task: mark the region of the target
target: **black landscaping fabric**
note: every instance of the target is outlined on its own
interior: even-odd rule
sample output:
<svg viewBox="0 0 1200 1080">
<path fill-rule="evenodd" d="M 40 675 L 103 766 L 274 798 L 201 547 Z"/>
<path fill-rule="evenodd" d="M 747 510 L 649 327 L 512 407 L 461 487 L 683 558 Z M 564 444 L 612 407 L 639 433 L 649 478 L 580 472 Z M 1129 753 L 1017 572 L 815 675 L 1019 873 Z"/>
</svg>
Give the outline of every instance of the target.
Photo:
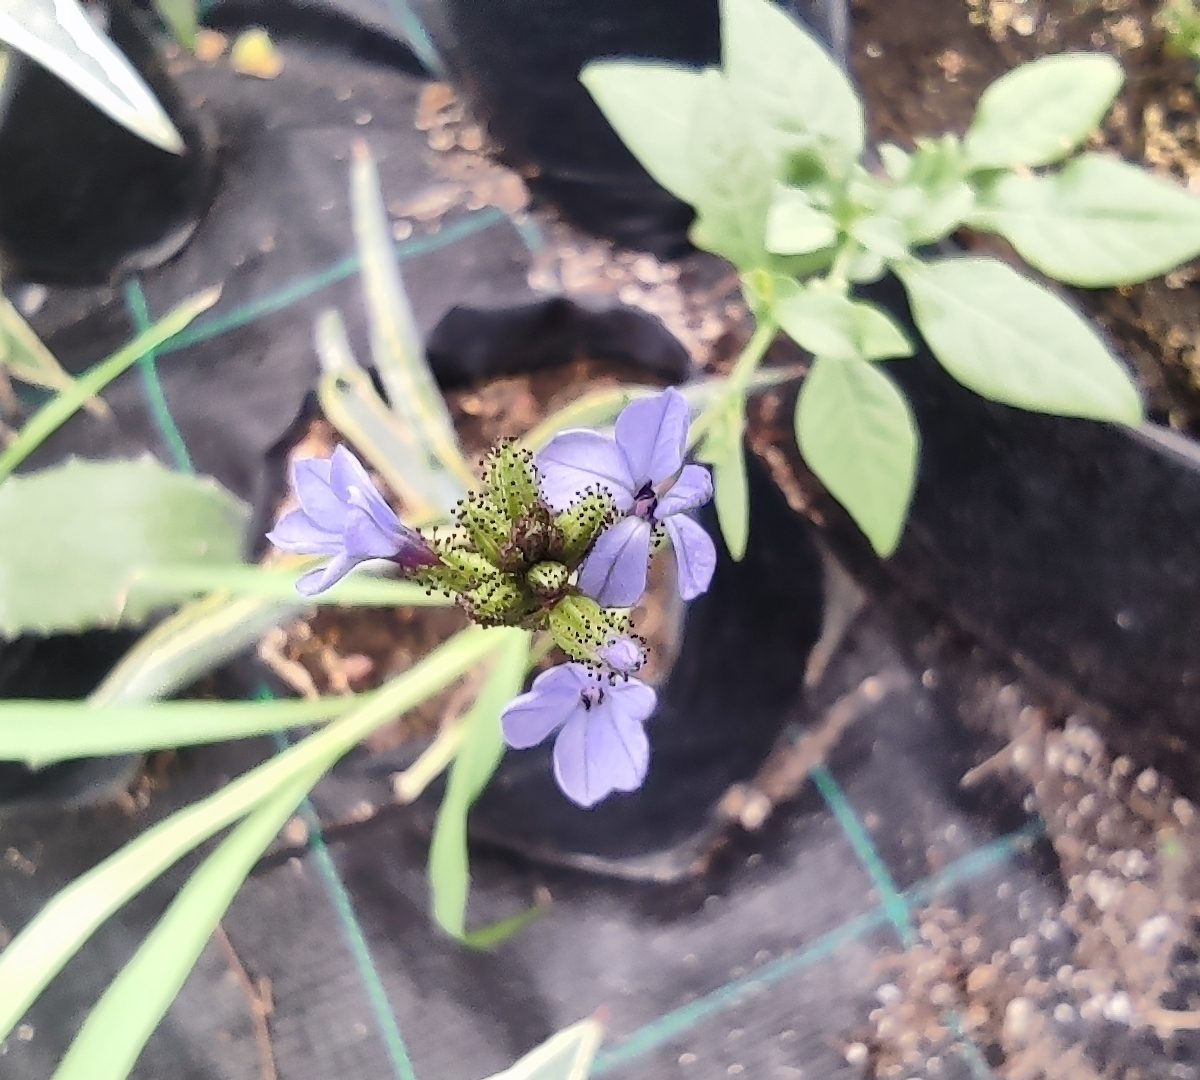
<svg viewBox="0 0 1200 1080">
<path fill-rule="evenodd" d="M 931 908 L 952 912 L 1003 945 L 1036 928 L 1065 891 L 1039 820 L 1025 811 L 1019 790 L 994 777 L 966 790 L 959 778 L 1000 746 L 979 709 L 979 688 L 1017 673 L 980 655 L 923 608 L 894 600 L 846 610 L 850 628 L 803 692 L 804 671 L 822 625 L 826 559 L 817 539 L 756 466 L 751 555 L 741 567 L 724 560 L 713 591 L 688 614 L 683 660 L 669 682 L 652 777 L 643 794 L 583 815 L 554 795 L 541 754 L 512 755 L 476 815 L 471 922 L 479 926 L 549 898 L 549 911 L 492 953 L 469 950 L 438 935 L 428 917 L 424 859 L 434 804 L 393 805 L 389 774 L 405 762 L 356 751 L 312 795 L 301 835 L 290 829 L 253 873 L 137 1067 L 139 1078 L 239 1080 L 266 1076 L 265 1055 L 283 1080 L 474 1080 L 499 1069 L 562 1026 L 602 1010 L 608 1033 L 595 1076 L 824 1080 L 879 1075 L 977 1079 L 996 1075 L 997 1049 L 944 1003 L 927 1003 L 938 1023 L 917 1064 L 897 1068 L 870 1015 L 897 995 L 896 958 L 919 939 Z M 46 446 L 35 466 L 71 453 L 122 457 L 148 450 L 175 466 L 213 475 L 256 505 L 260 525 L 281 493 L 283 452 L 313 396 L 313 316 L 338 306 L 363 357 L 366 331 L 346 204 L 349 147 L 359 137 L 370 142 L 389 202 L 414 199 L 437 181 L 424 135 L 413 127 L 422 70 L 453 54 L 453 9 L 396 0 L 326 0 L 322 3 L 209 5 L 212 26 L 269 23 L 286 62 L 273 82 L 234 77 L 226 65 L 190 66 L 181 84 L 220 130 L 215 201 L 175 259 L 107 286 L 50 288 L 32 320 L 68 368 L 81 370 L 133 335 L 142 320 L 217 282 L 221 302 L 152 361 L 125 375 L 108 394 L 117 427 L 81 415 Z M 663 380 L 687 377 L 686 353 L 651 319 L 599 300 L 591 307 L 534 291 L 527 280 L 540 232 L 497 208 L 456 208 L 395 246 L 439 375 L 447 385 L 571 358 L 584 348 L 633 361 Z M 143 804 L 104 802 L 90 809 L 10 813 L 0 821 L 0 929 L 12 934 L 73 877 L 162 817 L 278 749 L 270 739 L 183 752 Z M 184 880 L 190 859 L 109 920 L 0 1050 L 0 1077 L 46 1079 L 88 1009 Z M 850 717 L 831 753 L 814 755 L 795 796 L 749 833 L 730 825 L 726 787 L 752 778 L 773 743 L 802 756 L 832 716 Z M 81 694 L 97 654 L 70 643 L 23 643 L 6 652 L 3 693 Z M 1166 1076 L 1163 1043 L 1137 1044 L 1128 1058 L 1144 1077 Z M 272 1010 L 258 1026 L 248 981 L 269 980 Z M 1197 1076 L 1186 1056 L 1171 1076 Z M 249 694 L 263 675 L 239 671 Z M 39 292 L 18 284 L 13 294 L 28 301 Z M 846 599 L 830 589 L 826 615 Z"/>
</svg>

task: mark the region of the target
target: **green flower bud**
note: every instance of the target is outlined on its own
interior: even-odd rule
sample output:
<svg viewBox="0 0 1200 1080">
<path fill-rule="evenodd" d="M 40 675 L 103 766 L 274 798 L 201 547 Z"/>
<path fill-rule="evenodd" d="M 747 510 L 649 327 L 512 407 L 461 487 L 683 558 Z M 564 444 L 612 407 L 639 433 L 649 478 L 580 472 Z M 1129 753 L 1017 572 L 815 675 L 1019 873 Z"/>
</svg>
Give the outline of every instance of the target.
<svg viewBox="0 0 1200 1080">
<path fill-rule="evenodd" d="M 500 564 L 504 547 L 509 543 L 511 523 L 485 494 L 471 493 L 460 507 L 458 519 L 469 536 L 471 547 L 495 566 Z"/>
<path fill-rule="evenodd" d="M 562 559 L 568 566 L 575 567 L 611 521 L 614 511 L 611 496 L 602 490 L 596 490 L 587 493 L 572 506 L 555 519 L 554 524 L 563 536 Z"/>
<path fill-rule="evenodd" d="M 497 579 L 461 593 L 461 599 L 468 612 L 475 621 L 483 625 L 514 625 L 519 623 L 527 613 L 528 607 L 525 594 L 519 583 L 509 575 L 498 575 Z"/>
<path fill-rule="evenodd" d="M 502 550 L 499 565 L 512 572 L 523 571 L 540 562 L 547 560 L 558 561 L 561 557 L 563 546 L 563 538 L 560 530 L 556 527 L 552 513 L 544 504 L 538 503 L 523 513 L 513 524 L 508 544 Z"/>
<path fill-rule="evenodd" d="M 510 520 L 515 520 L 539 504 L 538 480 L 531 452 L 522 448 L 512 439 L 496 445 L 485 460 L 485 478 L 487 488 L 493 502 Z"/>
<path fill-rule="evenodd" d="M 586 662 L 594 661 L 598 650 L 606 645 L 611 638 L 623 635 L 627 626 L 627 618 L 608 612 L 591 599 L 578 594 L 572 594 L 561 599 L 548 613 L 547 621 L 549 632 L 556 645 L 575 660 Z"/>
<path fill-rule="evenodd" d="M 559 562 L 545 561 L 537 564 L 527 572 L 526 581 L 533 594 L 542 599 L 551 599 L 564 593 L 568 587 L 570 572 L 568 567 Z"/>
</svg>

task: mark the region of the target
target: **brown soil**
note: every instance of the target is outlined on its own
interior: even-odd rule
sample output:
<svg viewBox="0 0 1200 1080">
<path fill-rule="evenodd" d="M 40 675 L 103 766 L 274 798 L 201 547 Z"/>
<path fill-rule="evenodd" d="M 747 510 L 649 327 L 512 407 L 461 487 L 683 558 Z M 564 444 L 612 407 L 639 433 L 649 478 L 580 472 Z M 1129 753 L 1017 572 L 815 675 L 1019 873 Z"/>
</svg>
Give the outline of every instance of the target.
<svg viewBox="0 0 1200 1080">
<path fill-rule="evenodd" d="M 1049 54 L 1075 49 L 1108 51 L 1123 63 L 1127 78 L 1121 98 L 1093 143 L 1176 179 L 1200 193 L 1200 102 L 1195 85 L 1195 63 L 1167 55 L 1164 36 L 1154 22 L 1163 0 L 882 0 L 852 0 L 855 45 L 851 64 L 866 97 L 874 138 L 909 145 L 915 136 L 965 131 L 980 92 L 995 78 L 1018 64 Z M 1200 430 L 1200 267 L 1194 263 L 1161 279 L 1135 287 L 1075 294 L 1112 335 L 1118 350 L 1133 362 L 1154 417 L 1195 435 Z"/>
</svg>

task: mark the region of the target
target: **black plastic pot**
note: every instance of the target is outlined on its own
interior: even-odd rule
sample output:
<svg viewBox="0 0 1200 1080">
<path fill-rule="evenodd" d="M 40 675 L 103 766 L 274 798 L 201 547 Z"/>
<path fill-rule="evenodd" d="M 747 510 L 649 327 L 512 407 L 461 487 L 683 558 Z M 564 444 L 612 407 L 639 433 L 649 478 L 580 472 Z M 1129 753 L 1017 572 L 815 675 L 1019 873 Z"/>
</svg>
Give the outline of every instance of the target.
<svg viewBox="0 0 1200 1080">
<path fill-rule="evenodd" d="M 901 588 L 990 645 L 1005 662 L 1015 661 L 1065 707 L 1084 701 L 1103 716 L 1112 746 L 1166 772 L 1185 792 L 1200 795 L 1200 639 L 1192 632 L 1200 599 L 1200 450 L 1192 441 L 1148 424 L 1138 431 L 1022 412 L 984 401 L 953 382 L 922 347 L 918 357 L 888 365 L 914 402 L 923 439 L 921 480 L 906 537 L 898 554 L 882 567 L 832 499 L 823 510 L 830 544 L 875 589 Z M 629 246 L 669 253 L 682 249 L 687 214 L 634 163 L 576 79 L 579 68 L 595 56 L 649 57 L 695 64 L 715 61 L 717 2 L 644 5 L 638 3 L 494 4 L 447 0 L 457 73 L 506 155 L 535 177 L 535 186 L 582 226 Z M 809 27 L 844 46 L 845 4 L 809 5 L 800 13 Z M 869 291 L 920 342 L 899 283 L 887 280 Z"/>
<path fill-rule="evenodd" d="M 211 200 L 215 177 L 214 137 L 172 83 L 160 54 L 161 44 L 147 16 L 122 0 L 110 0 L 98 10 L 107 12 L 107 31 L 158 97 L 185 142 L 185 151 L 178 155 L 153 147 L 108 118 L 70 87 L 36 63 L 13 52 L 0 89 L 0 266 L 5 280 L 58 284 L 97 284 L 110 282 L 127 272 L 159 264 L 175 254 L 192 233 Z"/>
<path fill-rule="evenodd" d="M 612 57 L 662 59 L 700 67 L 719 61 L 719 21 L 716 0 L 503 0 L 447 0 L 439 6 L 449 27 L 445 47 L 454 80 L 465 90 L 475 116 L 484 122 L 504 161 L 525 174 L 534 192 L 587 231 L 669 258 L 687 250 L 686 232 L 693 210 L 657 185 L 615 135 L 577 77 L 589 60 Z M 792 0 L 790 6 L 825 40 L 839 44 L 844 37 L 845 6 L 838 0 Z"/>
</svg>

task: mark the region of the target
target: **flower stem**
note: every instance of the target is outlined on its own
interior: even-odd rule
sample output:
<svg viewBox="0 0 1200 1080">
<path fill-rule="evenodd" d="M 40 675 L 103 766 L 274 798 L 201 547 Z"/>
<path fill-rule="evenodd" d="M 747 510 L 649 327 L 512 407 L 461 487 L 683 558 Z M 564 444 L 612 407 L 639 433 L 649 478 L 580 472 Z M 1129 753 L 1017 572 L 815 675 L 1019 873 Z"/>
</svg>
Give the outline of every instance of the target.
<svg viewBox="0 0 1200 1080">
<path fill-rule="evenodd" d="M 778 327 L 772 319 L 764 318 L 759 324 L 732 368 L 722 392 L 708 405 L 692 424 L 689 435 L 689 446 L 695 446 L 703 440 L 714 420 L 734 397 L 743 397 L 752 377 L 778 332 Z"/>
</svg>

